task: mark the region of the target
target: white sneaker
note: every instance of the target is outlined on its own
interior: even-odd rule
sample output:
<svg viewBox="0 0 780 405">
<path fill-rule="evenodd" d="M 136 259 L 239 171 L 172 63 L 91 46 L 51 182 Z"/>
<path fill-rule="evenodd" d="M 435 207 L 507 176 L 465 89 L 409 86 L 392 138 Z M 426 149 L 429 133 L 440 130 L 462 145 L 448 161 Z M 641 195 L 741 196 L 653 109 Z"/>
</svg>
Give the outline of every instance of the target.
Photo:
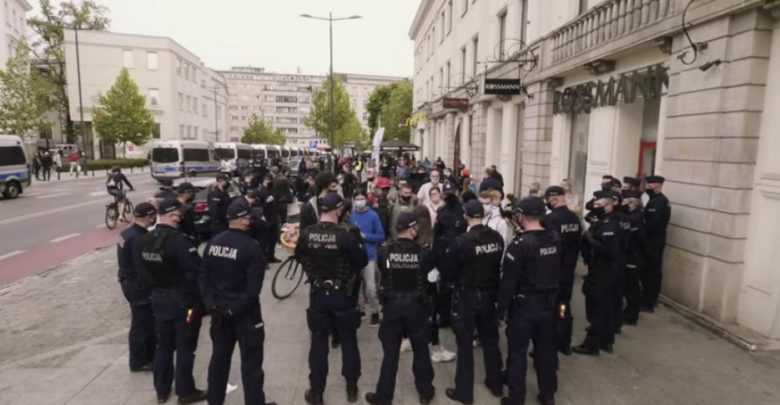
<svg viewBox="0 0 780 405">
<path fill-rule="evenodd" d="M 433 362 L 439 363 L 443 363 L 450 362 L 454 360 L 456 356 L 456 354 L 445 349 L 442 346 L 438 345 L 437 346 L 433 346 L 431 354 L 431 358 Z"/>
<path fill-rule="evenodd" d="M 400 347 L 400 351 L 402 352 L 406 352 L 411 351 L 411 344 L 409 340 L 410 339 L 403 339 Z"/>
</svg>

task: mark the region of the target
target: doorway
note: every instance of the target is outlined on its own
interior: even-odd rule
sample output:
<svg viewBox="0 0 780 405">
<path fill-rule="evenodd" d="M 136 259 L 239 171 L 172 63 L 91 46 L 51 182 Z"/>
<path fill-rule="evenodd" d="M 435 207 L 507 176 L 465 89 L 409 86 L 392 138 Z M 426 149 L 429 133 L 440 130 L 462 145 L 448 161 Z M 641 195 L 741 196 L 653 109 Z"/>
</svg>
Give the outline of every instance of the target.
<svg viewBox="0 0 780 405">
<path fill-rule="evenodd" d="M 572 180 L 580 201 L 584 201 L 587 169 L 588 153 L 588 143 L 590 119 L 590 114 L 576 113 L 572 115 L 571 135 L 568 177 Z"/>
</svg>

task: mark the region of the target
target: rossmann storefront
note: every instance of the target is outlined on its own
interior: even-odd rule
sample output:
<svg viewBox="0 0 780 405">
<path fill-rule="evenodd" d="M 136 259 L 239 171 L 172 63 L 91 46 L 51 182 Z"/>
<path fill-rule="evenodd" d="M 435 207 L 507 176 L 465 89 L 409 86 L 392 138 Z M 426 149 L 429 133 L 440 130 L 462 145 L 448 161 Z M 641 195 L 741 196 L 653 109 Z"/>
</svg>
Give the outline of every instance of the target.
<svg viewBox="0 0 780 405">
<path fill-rule="evenodd" d="M 780 337 L 780 229 L 780 85 L 780 2 L 717 0 L 690 3 L 683 31 L 682 14 L 689 2 L 680 0 L 605 1 L 532 45 L 539 56 L 539 64 L 521 83 L 529 95 L 523 100 L 522 131 L 516 135 L 523 146 L 522 161 L 533 159 L 535 173 L 522 172 L 522 190 L 527 190 L 530 181 L 539 181 L 542 185 L 559 184 L 563 178 L 571 178 L 584 201 L 596 189 L 605 173 L 618 176 L 660 174 L 667 178 L 664 191 L 673 203 L 664 262 L 663 296 L 672 305 L 748 347 L 774 347 Z M 488 110 L 486 138 L 490 144 L 490 115 Z"/>
</svg>

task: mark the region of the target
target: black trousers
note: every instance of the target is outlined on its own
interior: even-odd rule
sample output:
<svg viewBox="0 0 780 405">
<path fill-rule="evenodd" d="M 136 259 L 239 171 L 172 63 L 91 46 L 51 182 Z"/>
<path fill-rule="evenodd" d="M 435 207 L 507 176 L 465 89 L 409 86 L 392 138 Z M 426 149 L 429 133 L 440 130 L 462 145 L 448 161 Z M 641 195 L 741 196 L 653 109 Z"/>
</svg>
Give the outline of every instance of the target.
<svg viewBox="0 0 780 405">
<path fill-rule="evenodd" d="M 224 404 L 231 363 L 231 358 L 237 342 L 239 347 L 241 363 L 241 371 L 244 393 L 244 403 L 248 405 L 264 405 L 266 401 L 263 388 L 264 382 L 264 373 L 262 368 L 263 358 L 264 327 L 259 305 L 248 312 L 235 317 L 216 320 L 212 319 L 210 331 L 213 347 L 208 373 L 208 404 Z"/>
<path fill-rule="evenodd" d="M 616 333 L 621 330 L 624 322 L 624 310 L 625 304 L 624 299 L 627 268 L 624 266 L 619 273 L 616 281 L 612 290 L 614 299 L 613 308 L 614 314 L 612 319 L 613 321 L 613 327 Z"/>
<path fill-rule="evenodd" d="M 321 395 L 325 389 L 328 370 L 328 360 L 329 346 L 328 337 L 332 329 L 338 330 L 342 352 L 342 374 L 348 382 L 357 382 L 361 374 L 360 355 L 357 342 L 356 332 L 360 322 L 360 315 L 355 297 L 350 296 L 342 292 L 326 293 L 313 291 L 310 295 L 310 305 L 307 311 L 307 322 L 311 335 L 311 342 L 308 360 L 310 371 L 309 378 L 311 391 Z"/>
<path fill-rule="evenodd" d="M 571 343 L 573 327 L 573 318 L 571 310 L 571 301 L 573 290 L 573 280 L 571 281 L 564 281 L 560 282 L 557 297 L 557 304 L 555 310 L 555 341 L 557 350 L 565 350 L 571 347 Z"/>
<path fill-rule="evenodd" d="M 626 267 L 625 281 L 624 285 L 625 309 L 623 315 L 625 323 L 634 324 L 638 322 L 640 306 L 641 296 L 640 279 L 639 275 L 641 274 L 643 266 L 638 264 L 628 264 Z"/>
<path fill-rule="evenodd" d="M 554 339 L 554 309 L 551 303 L 542 300 L 534 302 L 515 302 L 510 312 L 510 320 L 506 331 L 508 339 L 508 346 L 507 385 L 509 389 L 508 404 L 519 405 L 524 404 L 526 392 L 527 355 L 529 344 L 533 340 L 534 350 L 534 367 L 536 371 L 539 391 L 545 398 L 552 399 L 557 391 L 557 373 L 558 361 Z"/>
<path fill-rule="evenodd" d="M 170 394 L 175 375 L 176 395 L 181 396 L 191 395 L 195 389 L 195 383 L 193 375 L 193 366 L 201 324 L 201 314 L 194 313 L 189 323 L 187 321 L 187 310 L 181 307 L 171 294 L 154 291 L 152 295 L 152 304 L 155 320 L 155 329 L 157 337 L 157 346 L 154 364 L 154 385 L 158 394 Z M 175 354 L 175 368 L 174 365 L 174 352 Z"/>
<path fill-rule="evenodd" d="M 666 245 L 665 241 L 654 242 L 650 248 L 651 254 L 647 256 L 647 261 L 641 274 L 642 291 L 641 306 L 648 308 L 654 308 L 657 304 L 658 297 L 660 293 L 662 282 L 663 253 Z"/>
<path fill-rule="evenodd" d="M 484 383 L 490 390 L 499 391 L 504 387 L 501 372 L 503 364 L 499 347 L 498 322 L 497 313 L 495 308 L 496 296 L 495 291 L 478 291 L 476 292 L 459 292 L 455 294 L 453 300 L 452 327 L 456 338 L 457 350 L 455 381 L 455 389 L 459 398 L 467 401 L 473 400 L 474 378 L 474 353 L 473 342 L 475 331 L 481 341 L 486 378 Z"/>
<path fill-rule="evenodd" d="M 432 383 L 434 376 L 434 372 L 429 353 L 428 344 L 430 333 L 433 328 L 428 316 L 429 312 L 428 306 L 419 300 L 405 299 L 391 299 L 383 304 L 383 316 L 379 329 L 378 335 L 381 342 L 384 355 L 375 392 L 378 399 L 389 403 L 393 400 L 398 368 L 400 345 L 404 336 L 408 336 L 413 350 L 413 359 L 412 370 L 417 391 L 421 398 L 433 398 L 435 391 Z"/>
<path fill-rule="evenodd" d="M 587 279 L 582 289 L 586 299 L 586 309 L 587 319 L 590 325 L 583 345 L 598 350 L 614 343 L 615 326 L 614 325 L 614 315 L 615 291 L 614 284 L 602 280 L 597 283 L 589 282 Z"/>
<path fill-rule="evenodd" d="M 281 227 L 280 222 L 273 222 L 268 224 L 267 233 L 267 240 L 264 246 L 265 250 L 265 254 L 267 259 L 272 259 L 275 255 L 275 249 L 280 237 Z"/>
<path fill-rule="evenodd" d="M 138 291 L 135 281 L 127 280 L 120 284 L 124 295 L 130 305 L 131 317 L 131 324 L 128 336 L 129 350 L 129 365 L 130 369 L 138 369 L 147 364 L 152 363 L 154 359 L 156 342 L 155 335 L 155 322 L 151 302 L 148 297 L 139 297 Z"/>
</svg>

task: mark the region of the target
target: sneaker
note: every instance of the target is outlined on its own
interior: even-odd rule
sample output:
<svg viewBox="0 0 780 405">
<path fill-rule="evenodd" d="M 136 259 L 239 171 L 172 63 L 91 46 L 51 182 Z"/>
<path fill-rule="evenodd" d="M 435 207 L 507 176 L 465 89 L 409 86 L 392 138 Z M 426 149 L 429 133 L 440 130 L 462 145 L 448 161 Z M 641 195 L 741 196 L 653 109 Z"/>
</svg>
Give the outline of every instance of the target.
<svg viewBox="0 0 780 405">
<path fill-rule="evenodd" d="M 411 344 L 409 340 L 409 339 L 404 338 L 402 341 L 400 348 L 400 352 L 406 352 L 411 351 Z"/>
<path fill-rule="evenodd" d="M 369 326 L 373 328 L 374 327 L 378 327 L 379 323 L 379 314 L 375 314 L 377 313 L 371 315 Z"/>
<path fill-rule="evenodd" d="M 432 361 L 438 363 L 444 363 L 453 361 L 457 355 L 455 353 L 447 350 L 441 346 L 438 345 L 433 347 L 432 351 L 431 356 Z"/>
</svg>

